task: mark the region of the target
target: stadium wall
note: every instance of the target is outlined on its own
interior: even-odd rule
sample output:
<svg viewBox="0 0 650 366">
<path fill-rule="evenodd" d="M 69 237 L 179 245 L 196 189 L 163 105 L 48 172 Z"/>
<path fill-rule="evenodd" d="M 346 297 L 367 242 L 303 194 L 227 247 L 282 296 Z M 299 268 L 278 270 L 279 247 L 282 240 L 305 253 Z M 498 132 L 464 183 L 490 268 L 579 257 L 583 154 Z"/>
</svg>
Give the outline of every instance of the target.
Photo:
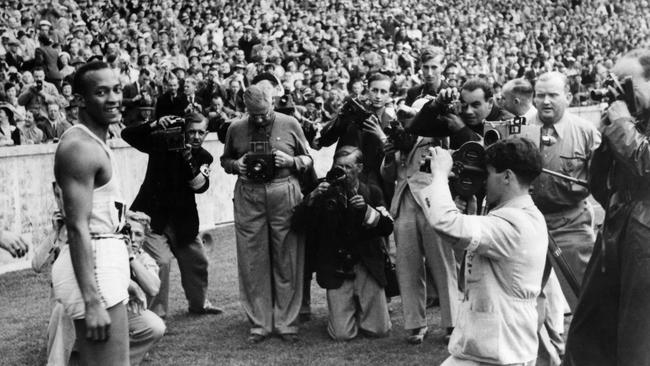
<svg viewBox="0 0 650 366">
<path fill-rule="evenodd" d="M 55 206 L 52 190 L 53 174 L 53 158 L 56 148 L 56 144 L 44 144 L 0 148 L 0 228 L 20 232 L 36 246 L 49 239 L 51 230 L 51 216 Z M 227 224 L 233 222 L 232 195 L 236 176 L 227 175 L 220 166 L 219 159 L 223 151 L 223 145 L 217 140 L 216 135 L 210 134 L 203 146 L 215 157 L 210 176 L 210 187 L 208 191 L 197 198 L 201 231 L 207 231 L 219 225 Z M 147 155 L 139 152 L 120 140 L 113 140 L 108 143 L 112 147 L 119 166 L 122 192 L 126 203 L 130 204 L 138 191 L 146 170 Z M 0 274 L 29 267 L 33 248 L 27 257 L 20 259 L 14 259 L 6 252 L 0 250 Z M 319 176 L 323 176 L 330 166 L 333 153 L 333 147 L 312 152 Z M 573 112 L 595 123 L 600 123 L 600 106 L 587 107 L 573 108 Z"/>
</svg>

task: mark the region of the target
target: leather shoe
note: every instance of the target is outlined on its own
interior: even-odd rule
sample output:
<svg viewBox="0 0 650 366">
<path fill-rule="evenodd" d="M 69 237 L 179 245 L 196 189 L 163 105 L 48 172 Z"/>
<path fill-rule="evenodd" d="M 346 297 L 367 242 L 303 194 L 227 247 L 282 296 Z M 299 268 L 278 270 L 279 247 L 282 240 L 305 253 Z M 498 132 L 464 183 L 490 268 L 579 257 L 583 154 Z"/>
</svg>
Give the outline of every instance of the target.
<svg viewBox="0 0 650 366">
<path fill-rule="evenodd" d="M 189 309 L 189 312 L 193 314 L 199 315 L 203 315 L 210 314 L 215 315 L 222 314 L 224 310 L 211 304 L 207 303 L 202 309 L 194 310 L 196 309 Z"/>
<path fill-rule="evenodd" d="M 280 338 L 284 341 L 288 343 L 295 343 L 299 341 L 299 338 L 297 334 L 293 333 L 289 333 L 285 334 L 280 334 Z"/>
<path fill-rule="evenodd" d="M 420 328 L 412 330 L 412 334 L 411 335 L 407 337 L 407 343 L 415 345 L 422 344 L 425 337 L 428 333 L 428 328 L 429 327 L 425 326 Z"/>
<path fill-rule="evenodd" d="M 266 338 L 266 336 L 261 334 L 250 334 L 247 340 L 250 343 L 256 344 L 261 342 L 265 340 Z"/>
</svg>

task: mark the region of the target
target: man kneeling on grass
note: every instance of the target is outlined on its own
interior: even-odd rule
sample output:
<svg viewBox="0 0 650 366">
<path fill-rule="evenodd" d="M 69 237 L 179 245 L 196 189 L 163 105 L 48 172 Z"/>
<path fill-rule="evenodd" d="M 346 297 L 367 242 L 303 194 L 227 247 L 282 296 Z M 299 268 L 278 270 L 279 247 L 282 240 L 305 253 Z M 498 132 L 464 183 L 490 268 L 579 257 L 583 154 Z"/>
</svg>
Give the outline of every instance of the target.
<svg viewBox="0 0 650 366">
<path fill-rule="evenodd" d="M 327 299 L 329 312 L 328 333 L 334 340 L 349 340 L 356 337 L 360 328 L 362 332 L 370 336 L 380 337 L 388 334 L 391 326 L 384 288 L 386 281 L 384 270 L 383 237 L 390 235 L 393 229 L 393 222 L 385 209 L 381 191 L 378 187 L 360 182 L 359 175 L 363 168 L 363 159 L 361 151 L 356 147 L 344 146 L 335 153 L 333 167 L 326 179 L 297 206 L 294 212 L 292 226 L 297 230 L 314 233 L 317 281 L 321 287 L 327 289 Z"/>
</svg>

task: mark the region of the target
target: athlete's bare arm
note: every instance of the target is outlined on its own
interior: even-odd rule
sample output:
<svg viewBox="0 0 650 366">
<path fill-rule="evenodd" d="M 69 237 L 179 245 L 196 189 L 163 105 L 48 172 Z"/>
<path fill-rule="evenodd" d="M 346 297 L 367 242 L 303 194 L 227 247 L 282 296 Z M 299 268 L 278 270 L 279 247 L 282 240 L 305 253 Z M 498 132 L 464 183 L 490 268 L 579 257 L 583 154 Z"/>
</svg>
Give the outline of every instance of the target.
<svg viewBox="0 0 650 366">
<path fill-rule="evenodd" d="M 54 168 L 56 180 L 61 189 L 70 249 L 71 260 L 75 274 L 85 305 L 85 320 L 87 332 L 86 337 L 95 341 L 102 341 L 107 339 L 109 334 L 110 318 L 100 299 L 94 273 L 94 261 L 89 226 L 92 207 L 94 189 L 108 182 L 112 173 L 109 159 L 105 152 L 98 144 L 83 134 L 70 131 L 59 144 L 55 157 L 55 164 Z"/>
</svg>

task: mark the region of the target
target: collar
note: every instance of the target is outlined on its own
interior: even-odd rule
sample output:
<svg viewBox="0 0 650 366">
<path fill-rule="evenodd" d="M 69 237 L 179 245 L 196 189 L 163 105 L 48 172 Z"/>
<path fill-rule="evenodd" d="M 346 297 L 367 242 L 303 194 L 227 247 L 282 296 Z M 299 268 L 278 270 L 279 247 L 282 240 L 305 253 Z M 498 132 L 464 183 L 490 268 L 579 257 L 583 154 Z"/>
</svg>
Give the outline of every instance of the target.
<svg viewBox="0 0 650 366">
<path fill-rule="evenodd" d="M 526 194 L 521 196 L 516 197 L 509 200 L 500 204 L 491 210 L 489 211 L 493 212 L 503 208 L 510 208 L 523 209 L 534 205 L 532 198 L 529 194 Z"/>
<path fill-rule="evenodd" d="M 553 124 L 553 128 L 557 134 L 560 139 L 563 139 L 563 137 L 565 133 L 566 126 L 569 118 L 570 112 L 566 111 L 565 110 L 564 114 L 560 120 Z M 540 115 L 536 114 L 535 121 L 535 123 L 541 126 L 544 126 L 543 122 L 539 121 L 539 116 Z"/>
</svg>

